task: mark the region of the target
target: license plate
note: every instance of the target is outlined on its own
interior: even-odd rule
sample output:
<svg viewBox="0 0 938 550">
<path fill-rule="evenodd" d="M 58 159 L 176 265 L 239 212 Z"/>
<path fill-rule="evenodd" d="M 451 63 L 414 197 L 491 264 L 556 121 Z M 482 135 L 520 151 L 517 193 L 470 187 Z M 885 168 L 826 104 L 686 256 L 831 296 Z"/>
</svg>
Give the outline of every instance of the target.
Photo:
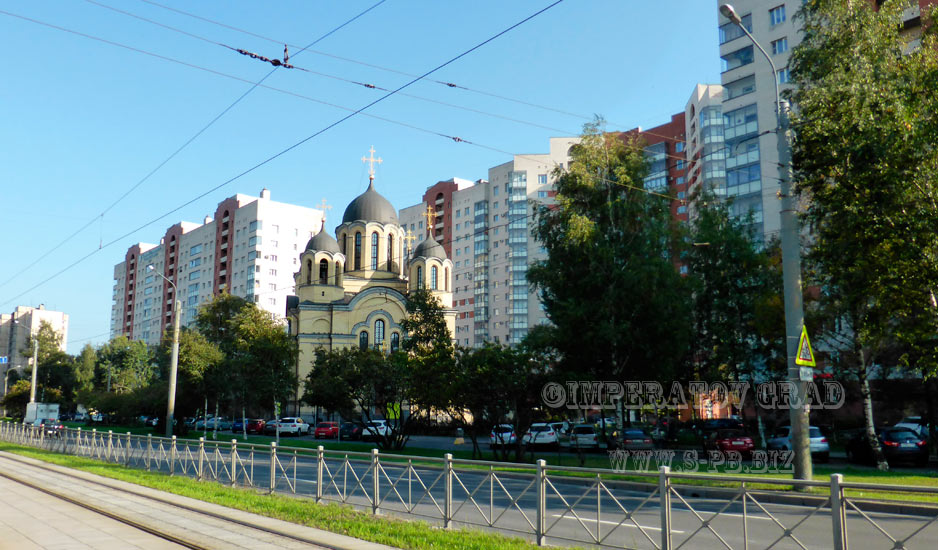
<svg viewBox="0 0 938 550">
<path fill-rule="evenodd" d="M 732 445 L 736 446 L 740 446 L 744 445 L 744 442 L 740 441 L 736 441 L 732 442 Z"/>
<path fill-rule="evenodd" d="M 902 443 L 901 446 L 903 448 L 915 448 L 916 445 L 913 443 Z"/>
</svg>

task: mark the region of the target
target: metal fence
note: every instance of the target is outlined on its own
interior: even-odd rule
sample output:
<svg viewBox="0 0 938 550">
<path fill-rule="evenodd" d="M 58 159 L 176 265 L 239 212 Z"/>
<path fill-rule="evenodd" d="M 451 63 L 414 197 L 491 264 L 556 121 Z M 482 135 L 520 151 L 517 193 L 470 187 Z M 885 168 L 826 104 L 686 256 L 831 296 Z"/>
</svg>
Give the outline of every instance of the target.
<svg viewBox="0 0 938 550">
<path fill-rule="evenodd" d="M 612 470 L 553 466 L 540 459 L 535 465 L 443 458 L 418 457 L 372 452 L 345 452 L 238 443 L 142 436 L 73 428 L 54 432 L 19 424 L 0 422 L 0 440 L 157 472 L 226 484 L 307 496 L 317 502 L 340 502 L 380 513 L 417 516 L 445 526 L 472 525 L 526 536 L 541 544 L 589 544 L 603 547 L 664 550 L 692 549 L 761 549 L 938 548 L 938 505 L 916 504 L 900 509 L 861 498 L 863 491 L 891 492 L 910 502 L 925 495 L 938 498 L 938 488 L 849 483 L 836 473 L 826 482 L 671 472 L 665 465 L 656 472 L 628 472 L 628 481 Z"/>
</svg>

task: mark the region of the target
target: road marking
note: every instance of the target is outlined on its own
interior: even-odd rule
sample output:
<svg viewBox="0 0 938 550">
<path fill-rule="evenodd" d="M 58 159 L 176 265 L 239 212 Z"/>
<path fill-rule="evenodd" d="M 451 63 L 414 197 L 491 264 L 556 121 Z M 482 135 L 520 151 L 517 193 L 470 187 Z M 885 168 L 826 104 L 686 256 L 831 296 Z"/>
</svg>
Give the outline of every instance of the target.
<svg viewBox="0 0 938 550">
<path fill-rule="evenodd" d="M 571 520 L 577 520 L 578 518 L 571 515 L 563 514 L 552 514 L 553 517 Z M 604 520 L 599 520 L 600 523 L 610 525 L 620 525 L 619 522 Z M 627 523 L 623 522 L 621 526 L 625 527 L 640 528 L 633 523 Z M 657 527 L 645 526 L 639 526 L 643 529 L 660 531 L 661 529 Z M 586 518 L 580 517 L 579 520 L 585 522 L 596 522 L 596 519 Z M 671 532 L 681 534 L 685 533 L 684 531 L 680 530 L 671 529 Z"/>
</svg>

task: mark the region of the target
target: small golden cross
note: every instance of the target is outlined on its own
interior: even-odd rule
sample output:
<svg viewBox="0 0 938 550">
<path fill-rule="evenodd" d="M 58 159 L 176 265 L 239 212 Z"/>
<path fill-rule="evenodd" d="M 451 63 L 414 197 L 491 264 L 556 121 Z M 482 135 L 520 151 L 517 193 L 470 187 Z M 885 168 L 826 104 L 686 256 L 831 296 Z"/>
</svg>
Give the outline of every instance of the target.
<svg viewBox="0 0 938 550">
<path fill-rule="evenodd" d="M 411 247 L 413 241 L 416 240 L 416 236 L 408 229 L 404 238 L 405 244 L 407 248 L 408 254 L 409 254 Z"/>
<path fill-rule="evenodd" d="M 374 156 L 375 149 L 372 146 L 369 151 L 370 153 L 370 157 L 362 157 L 362 163 L 370 163 L 369 174 L 369 178 L 371 182 L 374 178 L 375 174 L 374 165 L 375 163 L 380 164 L 384 161 L 380 157 L 376 158 Z"/>
<path fill-rule="evenodd" d="M 428 204 L 427 210 L 423 215 L 427 220 L 427 230 L 432 231 L 433 226 L 433 222 L 436 216 L 434 209 Z"/>
<path fill-rule="evenodd" d="M 333 208 L 332 207 L 331 205 L 327 205 L 327 202 L 325 198 L 323 198 L 320 207 L 322 211 L 322 216 L 323 224 L 325 223 L 326 217 L 326 211 Z"/>
</svg>

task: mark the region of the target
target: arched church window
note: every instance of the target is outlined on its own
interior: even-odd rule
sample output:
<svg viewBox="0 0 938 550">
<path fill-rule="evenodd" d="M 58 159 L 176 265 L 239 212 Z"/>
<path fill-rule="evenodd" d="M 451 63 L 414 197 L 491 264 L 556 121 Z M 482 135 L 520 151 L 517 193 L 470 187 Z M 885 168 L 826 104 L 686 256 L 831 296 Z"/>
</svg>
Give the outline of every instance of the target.
<svg viewBox="0 0 938 550">
<path fill-rule="evenodd" d="M 393 271 L 393 267 L 392 264 L 394 256 L 393 253 L 393 248 L 395 236 L 392 232 L 388 237 L 387 252 L 387 271 Z"/>
<path fill-rule="evenodd" d="M 367 349 L 368 345 L 368 332 L 363 330 L 360 334 L 359 341 L 359 346 L 361 350 L 363 350 Z"/>
<path fill-rule="evenodd" d="M 378 232 L 373 232 L 371 240 L 371 270 L 377 270 L 378 260 Z"/>
<path fill-rule="evenodd" d="M 444 281 L 445 291 L 449 292 L 450 290 L 450 272 L 449 267 L 445 269 Z"/>
<path fill-rule="evenodd" d="M 385 332 L 385 324 L 384 320 L 379 319 L 375 321 L 374 331 L 375 329 L 374 347 L 379 350 L 383 344 Z"/>
<path fill-rule="evenodd" d="M 417 270 L 417 288 L 421 290 L 424 286 L 423 273 L 423 267 L 418 265 Z"/>
<path fill-rule="evenodd" d="M 326 259 L 322 259 L 319 263 L 319 283 L 323 285 L 328 284 L 328 262 Z"/>
<path fill-rule="evenodd" d="M 362 267 L 361 261 L 362 249 L 362 236 L 360 232 L 355 233 L 354 268 L 356 270 L 360 270 Z"/>
<path fill-rule="evenodd" d="M 400 337 L 399 333 L 395 332 L 391 334 L 390 347 L 391 352 L 395 352 L 398 351 L 400 344 Z"/>
<path fill-rule="evenodd" d="M 311 284 L 312 271 L 312 262 L 311 260 L 307 260 L 306 267 L 306 282 L 307 284 Z"/>
<path fill-rule="evenodd" d="M 431 290 L 438 290 L 438 270 L 437 266 L 432 266 L 431 269 L 430 282 L 430 286 Z"/>
</svg>

